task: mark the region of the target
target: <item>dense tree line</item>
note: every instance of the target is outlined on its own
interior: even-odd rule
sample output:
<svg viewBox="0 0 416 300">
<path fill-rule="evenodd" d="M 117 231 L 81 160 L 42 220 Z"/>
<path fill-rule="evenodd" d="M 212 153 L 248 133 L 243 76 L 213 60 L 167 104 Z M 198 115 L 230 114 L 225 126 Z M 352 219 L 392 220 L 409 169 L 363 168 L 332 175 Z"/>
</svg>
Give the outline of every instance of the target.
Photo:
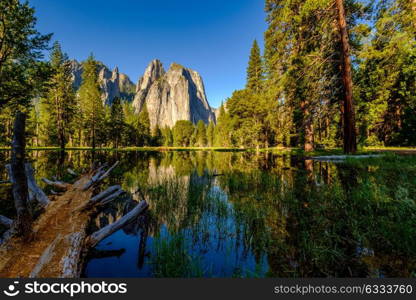
<svg viewBox="0 0 416 300">
<path fill-rule="evenodd" d="M 27 114 L 27 130 L 29 137 L 28 146 L 87 147 L 173 146 L 182 147 L 251 147 L 258 148 L 275 146 L 302 147 L 308 152 L 320 147 L 343 147 L 346 152 L 356 152 L 357 146 L 416 146 L 416 0 L 376 0 L 372 1 L 344 0 L 265 0 L 268 28 L 264 34 L 264 51 L 262 52 L 257 41 L 253 42 L 247 69 L 247 82 L 244 89 L 236 91 L 220 106 L 216 123 L 205 124 L 201 121 L 196 124 L 181 120 L 172 128 L 151 128 L 147 107 L 136 115 L 128 99 L 115 99 L 111 106 L 103 105 L 97 71 L 99 64 L 92 55 L 82 64 L 84 69 L 81 87 L 77 91 L 73 88 L 70 62 L 58 43 L 53 44 L 49 61 L 43 61 L 42 52 L 48 48 L 51 35 L 42 35 L 35 29 L 36 21 L 33 8 L 16 0 L 5 0 L 0 2 L 0 113 L 0 145 L 10 145 L 14 112 L 21 111 Z"/>
<path fill-rule="evenodd" d="M 320 146 L 343 147 L 346 152 L 355 152 L 357 143 L 362 146 L 385 145 L 416 145 L 416 83 L 415 1 L 396 0 L 363 2 L 352 0 L 344 1 L 336 0 L 266 0 L 267 20 L 269 27 L 265 33 L 265 47 L 263 57 L 256 41 L 253 45 L 247 71 L 247 84 L 244 90 L 236 91 L 221 107 L 217 127 L 216 146 L 247 146 L 251 147 L 284 146 L 301 146 L 308 152 Z"/>
</svg>

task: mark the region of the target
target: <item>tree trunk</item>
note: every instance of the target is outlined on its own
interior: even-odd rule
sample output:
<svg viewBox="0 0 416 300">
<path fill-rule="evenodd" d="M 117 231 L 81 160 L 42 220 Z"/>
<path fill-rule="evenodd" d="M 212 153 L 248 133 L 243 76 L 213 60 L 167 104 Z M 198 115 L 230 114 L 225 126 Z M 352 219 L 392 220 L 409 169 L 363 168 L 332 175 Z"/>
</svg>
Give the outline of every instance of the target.
<svg viewBox="0 0 416 300">
<path fill-rule="evenodd" d="M 95 143 L 96 143 L 95 138 L 95 133 L 96 135 L 95 129 L 95 125 L 93 121 L 92 130 L 92 147 L 94 150 L 96 146 Z"/>
<path fill-rule="evenodd" d="M 344 0 L 336 0 L 336 4 L 338 9 L 338 24 L 341 38 L 342 68 L 342 73 L 344 88 L 344 151 L 346 153 L 355 153 L 357 149 L 356 139 L 355 116 L 352 89 L 353 84 L 352 79 L 352 71 L 350 55 L 350 47 L 347 26 L 344 4 Z"/>
<path fill-rule="evenodd" d="M 413 0 L 412 3 L 412 8 L 414 17 L 413 17 L 415 29 L 416 29 L 416 0 Z"/>
<path fill-rule="evenodd" d="M 309 108 L 309 102 L 305 100 L 302 100 L 301 103 L 302 114 L 304 135 L 303 140 L 304 138 L 304 151 L 306 152 L 310 152 L 314 151 L 314 135 L 313 124 Z"/>
<path fill-rule="evenodd" d="M 26 115 L 21 112 L 17 112 L 16 114 L 13 131 L 12 151 L 11 164 L 11 169 L 13 185 L 12 191 L 13 191 L 14 202 L 17 213 L 17 217 L 13 228 L 16 235 L 23 236 L 28 236 L 31 231 L 32 218 L 27 207 L 28 191 L 27 177 L 25 171 L 25 131 Z"/>
</svg>

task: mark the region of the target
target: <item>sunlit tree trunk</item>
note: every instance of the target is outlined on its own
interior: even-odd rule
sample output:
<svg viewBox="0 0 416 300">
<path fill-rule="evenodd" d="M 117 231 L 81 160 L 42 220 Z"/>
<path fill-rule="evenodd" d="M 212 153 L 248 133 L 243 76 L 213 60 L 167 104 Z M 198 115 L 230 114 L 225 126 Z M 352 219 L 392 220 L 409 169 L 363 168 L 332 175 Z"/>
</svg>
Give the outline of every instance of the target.
<svg viewBox="0 0 416 300">
<path fill-rule="evenodd" d="M 413 0 L 412 2 L 413 18 L 415 28 L 416 30 L 416 0 Z"/>
<path fill-rule="evenodd" d="M 301 107 L 303 115 L 304 139 L 304 150 L 305 152 L 309 152 L 314 151 L 314 134 L 312 117 L 311 115 L 309 106 L 309 102 L 305 100 L 301 100 Z"/>
<path fill-rule="evenodd" d="M 338 23 L 341 40 L 342 66 L 342 74 L 344 86 L 344 149 L 344 153 L 355 153 L 357 149 L 356 137 L 355 116 L 352 89 L 353 85 L 352 78 L 352 71 L 350 53 L 350 47 L 347 26 L 344 4 L 344 0 L 336 0 L 336 3 L 338 11 Z"/>
</svg>

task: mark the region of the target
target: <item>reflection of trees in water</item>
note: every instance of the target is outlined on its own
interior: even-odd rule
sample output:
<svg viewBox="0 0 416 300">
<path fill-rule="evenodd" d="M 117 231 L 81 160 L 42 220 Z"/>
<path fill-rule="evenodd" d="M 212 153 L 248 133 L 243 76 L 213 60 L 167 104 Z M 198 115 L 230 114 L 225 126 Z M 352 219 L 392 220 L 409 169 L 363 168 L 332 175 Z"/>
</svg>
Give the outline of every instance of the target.
<svg viewBox="0 0 416 300">
<path fill-rule="evenodd" d="M 64 170 L 69 167 L 78 170 L 89 167 L 93 161 L 110 162 L 120 159 L 120 165 L 105 184 L 110 185 L 122 183 L 124 189 L 132 193 L 132 199 L 119 199 L 98 214 L 92 227 L 100 227 L 118 220 L 141 199 L 141 192 L 146 197 L 150 205 L 149 213 L 123 229 L 126 234 L 139 236 L 137 266 L 142 267 L 148 251 L 146 243 L 149 237 L 158 236 L 163 224 L 171 234 L 185 231 L 193 244 L 200 245 L 201 255 L 208 249 L 222 251 L 226 244 L 237 254 L 236 266 L 251 253 L 259 265 L 266 257 L 271 276 L 359 276 L 376 275 L 383 271 L 386 276 L 408 276 L 415 269 L 416 243 L 413 238 L 415 219 L 414 196 L 416 192 L 416 175 L 408 171 L 396 172 L 389 171 L 381 166 L 360 166 L 338 165 L 308 160 L 294 156 L 279 156 L 265 153 L 201 152 L 170 152 L 164 153 L 132 152 L 96 152 L 93 157 L 90 151 L 69 151 L 63 156 L 57 151 L 35 151 L 28 153 L 34 162 L 38 177 L 69 176 Z M 8 152 L 0 152 L 1 161 L 7 162 Z M 4 164 L 0 164 L 0 178 L 5 178 Z M 367 252 L 375 255 L 362 255 Z"/>
</svg>

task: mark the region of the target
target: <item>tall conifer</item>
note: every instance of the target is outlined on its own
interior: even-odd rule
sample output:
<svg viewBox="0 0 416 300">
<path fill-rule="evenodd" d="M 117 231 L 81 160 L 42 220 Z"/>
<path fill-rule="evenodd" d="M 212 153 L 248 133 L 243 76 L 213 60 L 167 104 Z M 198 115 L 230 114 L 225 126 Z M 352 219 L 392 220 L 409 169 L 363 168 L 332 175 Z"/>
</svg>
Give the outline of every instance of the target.
<svg viewBox="0 0 416 300">
<path fill-rule="evenodd" d="M 261 89 L 263 77 L 264 73 L 262 63 L 261 52 L 257 42 L 257 40 L 254 40 L 251 50 L 247 71 L 247 83 L 246 87 L 251 90 L 255 92 L 259 92 Z"/>
<path fill-rule="evenodd" d="M 81 112 L 84 125 L 84 130 L 88 143 L 92 148 L 96 147 L 102 134 L 105 117 L 105 112 L 98 81 L 97 67 L 97 63 L 92 54 L 83 64 L 83 68 L 82 83 L 79 92 L 79 99 Z"/>
</svg>

